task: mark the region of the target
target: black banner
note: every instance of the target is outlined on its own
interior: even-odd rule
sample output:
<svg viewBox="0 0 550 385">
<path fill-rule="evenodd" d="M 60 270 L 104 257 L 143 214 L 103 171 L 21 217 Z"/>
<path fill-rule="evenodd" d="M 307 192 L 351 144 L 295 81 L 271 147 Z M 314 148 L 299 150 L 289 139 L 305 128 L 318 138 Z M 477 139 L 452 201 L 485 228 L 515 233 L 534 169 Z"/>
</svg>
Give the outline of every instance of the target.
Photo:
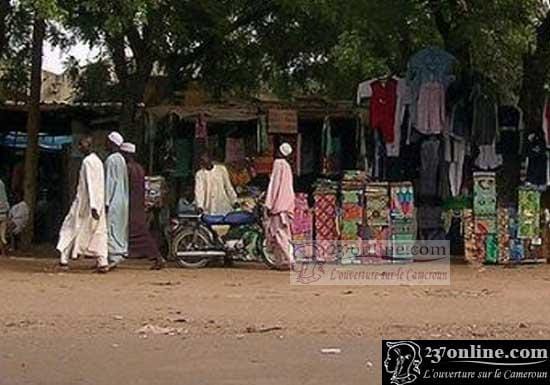
<svg viewBox="0 0 550 385">
<path fill-rule="evenodd" d="M 490 385 L 494 384 L 505 385 L 527 385 L 550 384 L 550 341 L 522 340 L 518 341 L 506 340 L 485 340 L 481 341 L 469 340 L 383 340 L 382 345 L 382 385 L 389 385 L 440 385 L 451 384 L 472 385 L 477 384 Z"/>
</svg>

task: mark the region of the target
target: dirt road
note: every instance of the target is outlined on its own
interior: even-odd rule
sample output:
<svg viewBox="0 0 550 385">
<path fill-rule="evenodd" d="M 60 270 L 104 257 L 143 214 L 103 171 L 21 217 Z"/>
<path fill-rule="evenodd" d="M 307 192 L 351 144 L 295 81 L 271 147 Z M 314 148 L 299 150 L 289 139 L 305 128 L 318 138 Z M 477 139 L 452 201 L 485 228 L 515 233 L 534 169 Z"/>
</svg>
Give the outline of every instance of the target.
<svg viewBox="0 0 550 385">
<path fill-rule="evenodd" d="M 475 338 L 550 338 L 550 267 L 492 268 L 480 270 L 465 266 L 452 266 L 451 287 L 392 287 L 290 286 L 288 274 L 264 270 L 261 266 L 240 266 L 230 269 L 217 268 L 191 271 L 173 268 L 158 272 L 149 271 L 146 262 L 132 262 L 105 276 L 90 273 L 91 261 L 81 261 L 68 273 L 54 273 L 52 259 L 0 259 L 0 385 L 29 384 L 179 384 L 376 384 L 380 382 L 380 347 L 382 338 L 423 338 L 434 339 Z M 321 354 L 321 348 L 341 348 L 340 354 L 331 355 Z"/>
</svg>

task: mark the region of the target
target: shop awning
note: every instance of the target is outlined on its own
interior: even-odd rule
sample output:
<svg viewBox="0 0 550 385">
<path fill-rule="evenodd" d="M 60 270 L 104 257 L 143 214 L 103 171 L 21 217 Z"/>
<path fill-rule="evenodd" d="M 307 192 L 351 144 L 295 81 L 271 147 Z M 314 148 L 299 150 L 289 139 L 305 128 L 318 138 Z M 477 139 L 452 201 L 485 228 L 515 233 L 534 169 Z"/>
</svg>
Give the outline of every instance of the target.
<svg viewBox="0 0 550 385">
<path fill-rule="evenodd" d="M 163 105 L 154 107 L 147 108 L 147 113 L 151 114 L 152 117 L 158 120 L 162 119 L 170 115 L 176 115 L 179 119 L 193 121 L 201 114 L 205 117 L 208 122 L 216 122 L 220 123 L 229 122 L 240 122 L 253 121 L 258 119 L 258 108 L 252 105 L 248 106 L 212 105 L 206 105 L 193 107 L 169 105 Z"/>
<path fill-rule="evenodd" d="M 57 136 L 41 133 L 39 136 L 39 148 L 48 151 L 61 151 L 64 146 L 72 143 L 72 136 Z M 16 149 L 26 149 L 28 141 L 27 134 L 22 132 L 16 132 L 12 131 L 4 135 L 0 135 L 0 145 L 6 147 Z"/>
</svg>

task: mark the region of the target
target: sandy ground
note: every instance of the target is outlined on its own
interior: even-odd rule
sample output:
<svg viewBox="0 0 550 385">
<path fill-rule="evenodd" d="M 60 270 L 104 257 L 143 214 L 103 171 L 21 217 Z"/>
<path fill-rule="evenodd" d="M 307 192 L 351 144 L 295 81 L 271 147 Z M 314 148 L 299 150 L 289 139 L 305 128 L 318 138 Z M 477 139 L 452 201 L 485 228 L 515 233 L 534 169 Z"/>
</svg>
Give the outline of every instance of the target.
<svg viewBox="0 0 550 385">
<path fill-rule="evenodd" d="M 89 269 L 92 261 L 79 261 L 69 273 L 54 272 L 54 259 L 0 258 L 0 385 L 29 384 L 74 384 L 107 385 L 120 383 L 143 384 L 380 384 L 380 351 L 382 338 L 470 339 L 515 338 L 550 339 L 550 309 L 549 296 L 550 266 L 478 269 L 461 265 L 452 267 L 451 287 L 392 287 L 290 286 L 288 274 L 265 270 L 260 266 L 241 265 L 231 269 L 213 268 L 193 271 L 173 268 L 158 272 L 149 271 L 147 262 L 132 262 L 107 275 L 92 274 Z M 340 348 L 342 353 L 333 355 L 321 354 L 321 348 Z"/>
</svg>

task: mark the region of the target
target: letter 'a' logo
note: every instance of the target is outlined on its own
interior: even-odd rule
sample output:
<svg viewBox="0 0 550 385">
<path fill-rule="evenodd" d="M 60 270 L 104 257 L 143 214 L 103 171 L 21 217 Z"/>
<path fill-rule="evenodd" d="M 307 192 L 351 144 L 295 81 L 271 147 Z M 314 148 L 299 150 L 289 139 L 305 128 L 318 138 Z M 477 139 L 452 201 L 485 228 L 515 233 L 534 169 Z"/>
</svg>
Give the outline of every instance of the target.
<svg viewBox="0 0 550 385">
<path fill-rule="evenodd" d="M 420 346 L 411 341 L 399 341 L 395 342 L 386 342 L 387 351 L 384 363 L 385 372 L 391 375 L 390 383 L 393 385 L 401 385 L 412 384 L 417 380 L 421 373 L 420 370 L 420 366 L 422 362 L 421 351 Z"/>
</svg>

